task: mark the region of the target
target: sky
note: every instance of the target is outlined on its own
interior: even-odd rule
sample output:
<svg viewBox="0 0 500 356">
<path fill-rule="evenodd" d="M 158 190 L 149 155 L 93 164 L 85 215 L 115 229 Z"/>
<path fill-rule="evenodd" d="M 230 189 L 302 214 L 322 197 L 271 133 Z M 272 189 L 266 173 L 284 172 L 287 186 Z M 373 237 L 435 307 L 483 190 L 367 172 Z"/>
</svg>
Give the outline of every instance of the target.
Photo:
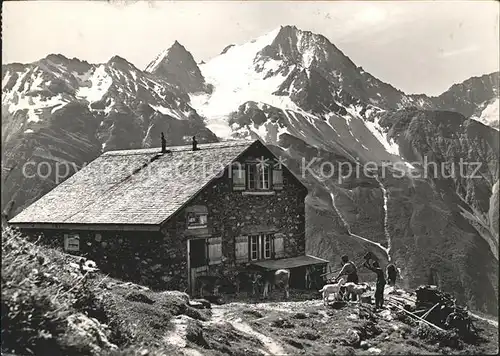
<svg viewBox="0 0 500 356">
<path fill-rule="evenodd" d="M 75 57 L 93 63 L 105 62 L 114 55 L 120 55 L 141 69 L 177 40 L 189 50 L 197 61 L 206 61 L 220 53 L 228 44 L 241 44 L 283 25 L 294 25 L 301 29 L 323 34 L 356 64 L 380 79 L 407 93 L 424 93 L 428 95 L 439 95 L 453 84 L 474 76 L 499 71 L 499 2 L 493 1 L 321 1 L 177 1 L 44 1 L 3 1 L 2 44 L 2 63 L 20 62 L 25 63 L 36 61 L 52 53 L 59 53 L 71 58 Z"/>
</svg>

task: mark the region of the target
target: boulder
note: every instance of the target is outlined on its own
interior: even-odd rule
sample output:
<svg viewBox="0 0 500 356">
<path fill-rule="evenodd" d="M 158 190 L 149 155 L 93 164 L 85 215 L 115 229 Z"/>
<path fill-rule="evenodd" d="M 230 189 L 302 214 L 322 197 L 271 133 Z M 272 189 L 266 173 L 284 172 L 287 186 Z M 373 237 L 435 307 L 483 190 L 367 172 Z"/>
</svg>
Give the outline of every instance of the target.
<svg viewBox="0 0 500 356">
<path fill-rule="evenodd" d="M 106 327 L 101 324 L 95 319 L 80 313 L 69 315 L 67 321 L 67 329 L 65 337 L 68 340 L 74 345 L 80 345 L 88 347 L 92 350 L 92 354 L 104 354 L 106 351 L 117 350 L 117 346 L 109 341 L 105 331 L 106 331 Z"/>
</svg>

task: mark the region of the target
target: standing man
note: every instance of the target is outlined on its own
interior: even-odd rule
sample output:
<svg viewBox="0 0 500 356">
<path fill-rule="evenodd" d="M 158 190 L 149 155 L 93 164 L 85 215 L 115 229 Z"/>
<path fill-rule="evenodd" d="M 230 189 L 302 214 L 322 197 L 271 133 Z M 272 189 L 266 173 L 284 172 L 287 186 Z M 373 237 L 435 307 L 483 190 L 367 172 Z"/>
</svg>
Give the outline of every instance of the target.
<svg viewBox="0 0 500 356">
<path fill-rule="evenodd" d="M 395 287 L 396 280 L 397 276 L 397 270 L 394 264 L 392 263 L 388 265 L 386 269 L 387 277 L 387 281 L 389 285 L 390 286 Z"/>
<path fill-rule="evenodd" d="M 354 263 L 350 261 L 347 255 L 345 255 L 341 257 L 341 259 L 343 264 L 343 268 L 342 269 L 335 279 L 335 282 L 337 282 L 339 278 L 343 275 L 347 275 L 347 282 L 351 282 L 357 284 L 359 283 L 359 277 L 358 279 L 357 269 Z M 357 300 L 357 296 L 355 293 L 351 293 L 351 297 L 352 301 L 356 301 Z"/>
<path fill-rule="evenodd" d="M 363 265 L 367 268 L 376 273 L 377 277 L 375 295 L 375 310 L 383 308 L 384 298 L 384 290 L 386 282 L 382 268 L 380 268 L 379 263 L 376 261 L 373 262 L 371 267 L 368 259 Z"/>
</svg>

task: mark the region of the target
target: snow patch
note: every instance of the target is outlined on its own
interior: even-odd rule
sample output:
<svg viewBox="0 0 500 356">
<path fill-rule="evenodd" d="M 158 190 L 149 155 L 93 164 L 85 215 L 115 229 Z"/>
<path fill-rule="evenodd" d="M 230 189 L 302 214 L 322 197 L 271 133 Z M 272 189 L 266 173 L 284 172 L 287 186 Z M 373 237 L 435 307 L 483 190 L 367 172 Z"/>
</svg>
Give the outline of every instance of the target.
<svg viewBox="0 0 500 356">
<path fill-rule="evenodd" d="M 57 111 L 61 109 L 68 104 L 65 102 L 63 103 L 59 103 L 52 108 L 51 113 L 52 114 L 53 114 Z"/>
<path fill-rule="evenodd" d="M 389 255 L 391 248 L 392 243 L 391 242 L 391 238 L 389 229 L 388 212 L 388 194 L 387 190 L 380 179 L 376 176 L 375 175 L 375 180 L 378 182 L 379 186 L 382 191 L 383 195 L 383 199 L 384 221 L 384 232 L 387 242 L 388 247 L 387 248 L 387 254 Z"/>
<path fill-rule="evenodd" d="M 9 101 L 8 110 L 10 113 L 14 113 L 20 110 L 27 110 L 27 122 L 37 122 L 41 121 L 39 114 L 41 114 L 42 110 L 48 108 L 52 108 L 51 112 L 53 113 L 68 104 L 68 102 L 64 100 L 61 94 L 51 97 L 46 100 L 43 99 L 39 96 L 20 96 L 20 93 L 15 92 L 11 95 L 7 94 L 8 99 L 4 98 L 4 101 Z"/>
<path fill-rule="evenodd" d="M 267 125 L 273 125 L 267 122 L 258 127 L 258 129 L 253 129 L 253 131 L 257 134 L 265 141 L 269 133 Z"/>
<path fill-rule="evenodd" d="M 278 129 L 277 138 L 279 139 L 282 134 L 290 134 L 291 136 L 291 132 L 288 129 L 287 127 L 282 127 L 278 125 Z"/>
<path fill-rule="evenodd" d="M 375 122 L 363 121 L 365 125 L 372 133 L 383 146 L 387 152 L 393 155 L 399 155 L 399 146 L 391 138 L 390 143 L 387 137 L 387 135 L 379 124 L 379 119 L 377 118 L 373 121 Z"/>
<path fill-rule="evenodd" d="M 109 74 L 108 74 L 104 65 L 100 65 L 89 79 L 91 83 L 91 87 L 82 87 L 77 91 L 76 96 L 85 99 L 90 103 L 92 103 L 101 100 L 102 98 L 111 86 L 113 81 Z"/>
<path fill-rule="evenodd" d="M 84 83 L 89 80 L 92 74 L 92 70 L 94 69 L 90 69 L 82 74 L 74 71 L 70 73 L 82 83 Z"/>
<path fill-rule="evenodd" d="M 146 67 L 145 72 L 150 72 L 154 71 L 161 62 L 169 52 L 169 49 L 165 49 L 167 50 L 164 50 Z"/>
<path fill-rule="evenodd" d="M 473 116 L 470 118 L 492 127 L 497 130 L 499 130 L 499 98 L 497 98 L 489 102 L 481 112 L 479 116 Z"/>
<path fill-rule="evenodd" d="M 30 89 L 33 91 L 40 90 L 43 88 L 41 86 L 43 82 L 43 77 L 41 72 L 38 72 L 38 74 L 34 80 L 33 81 Z"/>
<path fill-rule="evenodd" d="M 11 77 L 11 73 L 9 72 L 8 71 L 2 80 L 2 89 L 4 88 L 9 81 Z"/>
<path fill-rule="evenodd" d="M 151 107 L 155 110 L 165 115 L 167 115 L 175 118 L 181 120 L 183 119 L 179 114 L 172 110 L 163 106 L 158 105 L 158 106 L 150 104 L 148 105 Z"/>
<path fill-rule="evenodd" d="M 113 110 L 115 102 L 113 98 L 111 98 L 110 102 L 111 103 L 107 105 L 104 110 L 105 114 L 108 114 Z"/>
<path fill-rule="evenodd" d="M 315 57 L 313 48 L 309 48 L 304 51 L 302 59 L 302 63 L 304 67 L 305 68 L 309 68 L 311 65 Z"/>
</svg>

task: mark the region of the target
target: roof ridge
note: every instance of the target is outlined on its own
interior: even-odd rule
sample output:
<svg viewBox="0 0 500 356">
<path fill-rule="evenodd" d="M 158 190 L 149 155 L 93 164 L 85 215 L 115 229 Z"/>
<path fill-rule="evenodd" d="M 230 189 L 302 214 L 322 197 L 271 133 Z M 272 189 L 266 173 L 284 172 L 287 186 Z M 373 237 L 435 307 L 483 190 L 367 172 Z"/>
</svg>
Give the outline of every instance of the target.
<svg viewBox="0 0 500 356">
<path fill-rule="evenodd" d="M 241 145 L 250 145 L 258 140 L 233 140 L 229 141 L 225 141 L 212 143 L 202 143 L 197 145 L 198 149 L 218 149 L 227 147 L 231 147 Z M 105 152 L 101 155 L 138 155 L 148 153 L 155 153 L 156 151 L 161 152 L 161 147 L 152 147 L 148 148 L 129 149 L 123 150 L 114 150 Z M 166 149 L 175 152 L 192 151 L 192 144 L 185 144 L 187 145 L 167 146 Z"/>
</svg>

